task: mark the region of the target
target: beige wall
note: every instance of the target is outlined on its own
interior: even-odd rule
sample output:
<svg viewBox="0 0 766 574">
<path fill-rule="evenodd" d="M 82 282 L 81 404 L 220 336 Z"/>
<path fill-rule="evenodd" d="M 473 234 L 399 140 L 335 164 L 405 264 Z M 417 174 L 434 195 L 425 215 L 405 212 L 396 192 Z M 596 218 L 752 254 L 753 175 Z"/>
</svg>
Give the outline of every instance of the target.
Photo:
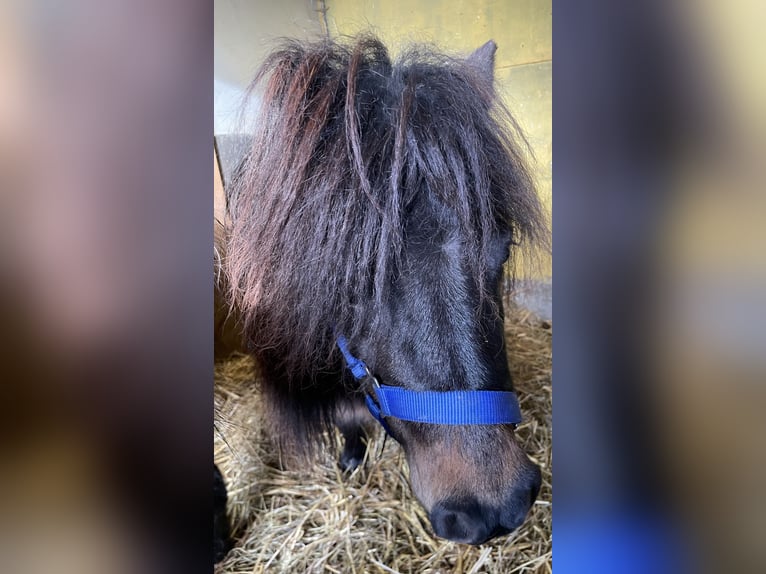
<svg viewBox="0 0 766 574">
<path fill-rule="evenodd" d="M 492 38 L 497 44 L 496 74 L 499 91 L 529 139 L 535 157 L 532 163 L 537 185 L 549 217 L 551 207 L 552 132 L 552 80 L 551 0 L 388 0 L 382 1 L 326 0 L 326 26 L 331 36 L 346 35 L 369 29 L 378 34 L 395 52 L 396 48 L 413 41 L 433 43 L 445 51 L 466 54 Z M 551 274 L 551 257 L 544 257 L 539 269 L 532 272 L 536 278 L 548 279 Z M 325 19 L 320 17 L 320 21 L 324 26 Z"/>
<path fill-rule="evenodd" d="M 257 68 L 282 37 L 307 38 L 319 38 L 324 32 L 320 23 L 320 16 L 316 11 L 313 0 L 214 0 L 214 70 L 215 79 L 240 88 L 247 86 L 252 79 Z"/>
</svg>

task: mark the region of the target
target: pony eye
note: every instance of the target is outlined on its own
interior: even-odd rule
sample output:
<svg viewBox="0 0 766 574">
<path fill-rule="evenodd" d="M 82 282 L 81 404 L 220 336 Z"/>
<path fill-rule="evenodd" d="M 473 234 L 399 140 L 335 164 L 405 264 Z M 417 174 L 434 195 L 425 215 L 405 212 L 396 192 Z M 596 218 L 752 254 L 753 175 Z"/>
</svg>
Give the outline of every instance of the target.
<svg viewBox="0 0 766 574">
<path fill-rule="evenodd" d="M 507 245 L 504 249 L 502 253 L 502 262 L 504 263 L 509 259 L 510 255 L 510 245 Z"/>
<path fill-rule="evenodd" d="M 492 250 L 490 261 L 492 267 L 498 270 L 501 269 L 503 264 L 509 259 L 511 243 L 510 239 L 507 241 L 499 242 Z"/>
</svg>

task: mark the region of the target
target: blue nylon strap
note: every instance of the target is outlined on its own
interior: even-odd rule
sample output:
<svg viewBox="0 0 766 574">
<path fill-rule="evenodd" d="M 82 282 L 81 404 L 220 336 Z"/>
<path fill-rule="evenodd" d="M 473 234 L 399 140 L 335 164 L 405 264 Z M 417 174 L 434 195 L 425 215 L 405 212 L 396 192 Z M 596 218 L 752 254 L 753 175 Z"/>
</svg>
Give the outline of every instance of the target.
<svg viewBox="0 0 766 574">
<path fill-rule="evenodd" d="M 447 425 L 478 425 L 515 424 L 521 422 L 522 418 L 517 397 L 513 392 L 505 391 L 478 390 L 474 391 L 461 390 L 444 392 L 430 391 L 416 391 L 378 384 L 376 380 L 373 389 L 374 397 L 368 392 L 365 397 L 366 404 L 373 417 L 381 423 L 388 433 L 389 429 L 383 417 L 392 417 L 407 421 Z M 350 351 L 345 337 L 338 335 L 337 344 L 350 370 L 355 378 L 360 380 L 372 375 L 363 361 L 355 357 Z"/>
<path fill-rule="evenodd" d="M 390 416 L 408 421 L 447 425 L 480 425 L 513 424 L 521 422 L 522 418 L 517 399 L 513 392 L 484 390 L 480 391 L 465 391 L 461 390 L 444 392 L 426 391 L 414 391 L 397 387 L 382 385 L 374 388 L 382 416 Z"/>
<path fill-rule="evenodd" d="M 349 350 L 347 341 L 344 336 L 338 334 L 336 341 L 339 348 L 344 357 L 349 368 L 356 379 L 363 379 L 368 373 L 365 363 L 361 360 L 353 356 Z"/>
<path fill-rule="evenodd" d="M 368 409 L 372 416 L 379 422 L 386 432 L 391 435 L 389 427 L 384 418 L 381 412 L 380 408 L 370 394 L 365 394 L 365 401 Z"/>
</svg>

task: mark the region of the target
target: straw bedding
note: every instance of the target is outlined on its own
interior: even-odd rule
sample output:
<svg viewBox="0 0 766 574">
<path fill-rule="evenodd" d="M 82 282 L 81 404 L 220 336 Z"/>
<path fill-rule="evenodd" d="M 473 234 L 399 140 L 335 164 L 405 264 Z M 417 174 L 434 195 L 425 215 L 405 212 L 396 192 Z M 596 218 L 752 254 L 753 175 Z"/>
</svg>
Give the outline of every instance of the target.
<svg viewBox="0 0 766 574">
<path fill-rule="evenodd" d="M 551 572 L 551 324 L 522 309 L 511 309 L 507 316 L 506 333 L 510 363 L 525 420 L 516 433 L 529 455 L 542 467 L 543 483 L 539 496 L 525 523 L 512 534 L 477 547 L 453 543 L 432 536 L 428 518 L 411 493 L 407 477 L 407 467 L 402 450 L 392 439 L 385 440 L 381 428 L 371 442 L 365 463 L 348 476 L 339 470 L 332 447 L 322 449 L 313 463 L 296 469 L 279 470 L 278 454 L 268 440 L 261 417 L 254 364 L 248 356 L 236 355 L 216 365 L 215 461 L 225 478 L 229 494 L 229 513 L 236 545 L 216 568 L 217 573 L 289 572 L 294 573 L 478 573 Z M 341 439 L 336 435 L 327 439 L 338 447 Z"/>
</svg>

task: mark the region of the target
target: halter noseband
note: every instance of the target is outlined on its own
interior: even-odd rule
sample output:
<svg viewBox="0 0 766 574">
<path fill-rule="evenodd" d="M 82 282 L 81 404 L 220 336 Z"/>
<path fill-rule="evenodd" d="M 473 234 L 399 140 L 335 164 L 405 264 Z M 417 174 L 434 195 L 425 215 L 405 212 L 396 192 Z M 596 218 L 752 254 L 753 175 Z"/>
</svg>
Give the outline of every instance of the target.
<svg viewBox="0 0 766 574">
<path fill-rule="evenodd" d="M 398 387 L 381 385 L 364 362 L 351 354 L 346 338 L 339 334 L 335 340 L 353 376 L 358 380 L 371 379 L 372 385 L 365 395 L 366 404 L 373 417 L 389 432 L 384 417 L 392 417 L 407 421 L 445 425 L 481 425 L 514 424 L 521 422 L 522 418 L 518 401 L 515 393 L 508 391 L 478 390 L 459 390 L 442 392 L 432 391 L 414 391 Z"/>
</svg>

